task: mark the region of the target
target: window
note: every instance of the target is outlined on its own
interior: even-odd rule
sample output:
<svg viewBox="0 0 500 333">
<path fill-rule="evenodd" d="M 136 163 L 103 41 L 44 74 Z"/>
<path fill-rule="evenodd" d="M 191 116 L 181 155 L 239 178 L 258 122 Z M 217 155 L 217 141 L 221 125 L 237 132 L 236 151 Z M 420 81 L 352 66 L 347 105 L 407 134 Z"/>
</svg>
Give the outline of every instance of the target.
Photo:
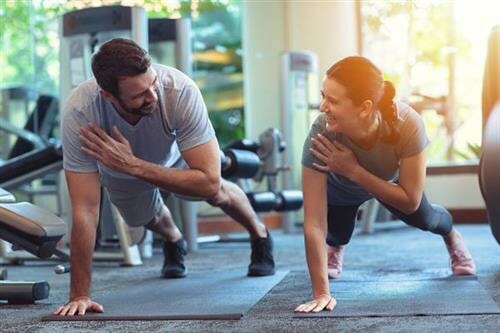
<svg viewBox="0 0 500 333">
<path fill-rule="evenodd" d="M 500 3 L 495 1 L 474 2 L 470 1 L 387 1 L 367 0 L 361 2 L 361 23 L 363 55 L 373 60 L 386 73 L 386 79 L 393 81 L 397 88 L 399 98 L 408 102 L 423 116 L 431 143 L 428 149 L 428 158 L 430 162 L 458 162 L 477 159 L 481 140 L 481 98 L 482 80 L 489 32 L 494 25 L 500 23 Z"/>
<path fill-rule="evenodd" d="M 162 17 L 167 18 L 190 17 L 192 21 L 193 49 L 193 78 L 200 88 L 205 99 L 212 122 L 222 145 L 230 141 L 244 137 L 243 81 L 242 66 L 240 1 L 230 0 L 193 0 L 189 1 L 125 0 L 2 0 L 0 4 L 0 29 L 2 41 L 0 52 L 0 90 L 19 89 L 30 92 L 23 100 L 18 101 L 12 98 L 2 100 L 12 105 L 8 116 L 0 109 L 0 117 L 21 128 L 26 120 L 26 109 L 32 109 L 36 95 L 43 94 L 59 95 L 59 43 L 58 22 L 59 16 L 68 11 L 89 7 L 121 4 L 125 6 L 141 6 L 145 8 L 149 17 Z"/>
</svg>

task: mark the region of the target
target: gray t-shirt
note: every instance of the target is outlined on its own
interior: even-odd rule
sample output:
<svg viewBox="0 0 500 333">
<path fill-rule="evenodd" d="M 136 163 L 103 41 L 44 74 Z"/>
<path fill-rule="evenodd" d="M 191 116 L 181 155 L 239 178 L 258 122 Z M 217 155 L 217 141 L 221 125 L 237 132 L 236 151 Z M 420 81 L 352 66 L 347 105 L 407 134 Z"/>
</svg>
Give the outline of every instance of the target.
<svg viewBox="0 0 500 333">
<path fill-rule="evenodd" d="M 72 92 L 65 105 L 62 126 L 63 166 L 65 170 L 79 172 L 100 172 L 102 182 L 103 175 L 116 179 L 136 179 L 131 176 L 110 169 L 98 162 L 92 157 L 86 154 L 80 149 L 83 144 L 79 138 L 80 132 L 80 127 L 86 127 L 90 121 L 102 128 L 110 135 L 112 126 L 116 126 L 129 142 L 133 152 L 137 157 L 150 162 L 168 167 L 177 165 L 181 159 L 180 152 L 208 142 L 215 137 L 215 132 L 209 120 L 205 104 L 198 88 L 192 80 L 176 69 L 154 63 L 153 67 L 156 72 L 159 85 L 158 94 L 158 106 L 152 114 L 141 118 L 137 124 L 131 125 L 120 116 L 111 103 L 104 99 L 99 93 L 100 89 L 95 80 L 91 79 L 81 84 Z"/>
<path fill-rule="evenodd" d="M 320 133 L 332 140 L 337 140 L 353 151 L 360 165 L 376 176 L 390 182 L 394 182 L 398 179 L 400 159 L 409 157 L 419 153 L 428 145 L 429 141 L 426 134 L 423 121 L 419 114 L 407 104 L 397 101 L 398 120 L 397 125 L 400 130 L 400 138 L 397 143 L 391 144 L 384 142 L 379 138 L 373 148 L 369 150 L 364 150 L 356 145 L 346 136 L 341 133 L 329 133 L 326 129 L 325 115 L 321 114 L 315 121 L 304 143 L 302 161 L 303 166 L 313 169 L 312 163 L 323 164 L 320 160 L 313 156 L 308 149 L 312 146 L 311 139 Z M 357 205 L 373 197 L 360 186 L 341 176 L 329 171 L 328 176 L 328 205 Z M 383 123 L 382 131 L 387 130 L 387 124 Z"/>
</svg>

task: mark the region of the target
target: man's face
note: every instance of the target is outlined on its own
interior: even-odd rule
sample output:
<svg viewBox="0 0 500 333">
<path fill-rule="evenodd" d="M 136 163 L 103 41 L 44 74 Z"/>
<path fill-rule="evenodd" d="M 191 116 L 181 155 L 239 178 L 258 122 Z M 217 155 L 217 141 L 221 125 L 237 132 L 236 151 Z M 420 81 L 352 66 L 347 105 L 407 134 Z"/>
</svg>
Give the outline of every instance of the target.
<svg viewBox="0 0 500 333">
<path fill-rule="evenodd" d="M 158 103 L 158 96 L 157 91 L 159 87 L 158 85 L 156 72 L 150 67 L 145 73 L 135 76 L 122 78 L 119 82 L 119 95 L 116 100 L 124 112 L 136 116 L 146 116 L 151 114 L 155 110 Z"/>
</svg>

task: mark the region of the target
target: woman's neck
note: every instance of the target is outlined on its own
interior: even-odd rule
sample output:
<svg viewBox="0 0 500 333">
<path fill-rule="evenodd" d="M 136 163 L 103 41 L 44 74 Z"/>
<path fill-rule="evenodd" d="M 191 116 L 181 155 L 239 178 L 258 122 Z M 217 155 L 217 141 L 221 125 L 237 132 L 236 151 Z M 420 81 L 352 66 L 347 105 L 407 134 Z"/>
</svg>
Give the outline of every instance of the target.
<svg viewBox="0 0 500 333">
<path fill-rule="evenodd" d="M 369 150 L 374 147 L 379 137 L 380 132 L 382 123 L 382 120 L 380 114 L 376 112 L 373 119 L 368 126 L 365 127 L 365 129 L 357 133 L 357 135 L 349 138 L 354 144 L 364 150 Z"/>
</svg>

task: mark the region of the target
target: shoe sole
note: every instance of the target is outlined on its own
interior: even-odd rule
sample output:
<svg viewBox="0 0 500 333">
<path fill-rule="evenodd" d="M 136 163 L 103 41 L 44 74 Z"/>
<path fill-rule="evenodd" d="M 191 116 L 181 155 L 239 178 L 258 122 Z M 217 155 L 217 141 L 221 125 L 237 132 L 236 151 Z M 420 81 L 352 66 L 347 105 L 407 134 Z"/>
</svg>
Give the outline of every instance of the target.
<svg viewBox="0 0 500 333">
<path fill-rule="evenodd" d="M 171 272 L 164 274 L 162 274 L 162 278 L 171 279 L 185 278 L 187 275 L 187 268 L 183 273 Z"/>
<path fill-rule="evenodd" d="M 248 277 L 257 277 L 266 276 L 270 276 L 275 274 L 275 273 L 274 269 L 272 272 L 263 272 L 249 271 L 247 274 Z"/>
</svg>

